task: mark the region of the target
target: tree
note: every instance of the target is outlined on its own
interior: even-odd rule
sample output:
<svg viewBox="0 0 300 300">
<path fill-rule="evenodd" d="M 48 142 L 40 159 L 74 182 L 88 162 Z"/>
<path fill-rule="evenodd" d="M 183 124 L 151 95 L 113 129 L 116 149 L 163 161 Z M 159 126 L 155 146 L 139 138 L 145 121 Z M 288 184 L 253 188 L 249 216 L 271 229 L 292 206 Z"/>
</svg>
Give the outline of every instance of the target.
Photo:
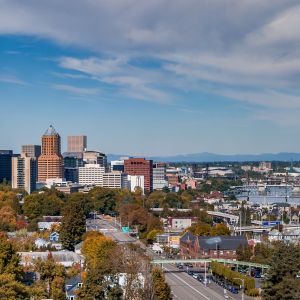
<svg viewBox="0 0 300 300">
<path fill-rule="evenodd" d="M 40 290 L 35 287 L 43 287 L 44 293 L 43 291 L 43 296 L 59 300 L 65 300 L 65 293 L 64 291 L 66 274 L 65 270 L 63 266 L 55 262 L 51 254 L 49 254 L 47 260 L 37 259 L 34 266 L 34 270 L 39 273 L 40 279 L 33 288 L 32 293 L 34 297 L 37 290 L 40 294 Z"/>
<path fill-rule="evenodd" d="M 11 243 L 7 241 L 7 237 L 5 235 L 1 235 L 0 238 L 0 274 L 12 274 L 15 276 L 16 280 L 21 281 L 22 279 L 23 274 L 23 270 L 19 263 L 20 263 L 20 259 L 14 247 Z"/>
<path fill-rule="evenodd" d="M 29 293 L 28 295 L 28 290 L 20 281 L 16 280 L 16 278 L 14 274 L 0 274 L 0 299 L 19 300 L 28 299 Z"/>
<path fill-rule="evenodd" d="M 62 243 L 63 248 L 71 251 L 75 251 L 74 250 L 75 245 L 82 241 L 82 235 L 85 233 L 86 229 L 85 215 L 83 211 L 81 205 L 76 202 L 73 203 L 71 203 L 65 207 L 61 224 L 60 235 L 60 239 Z"/>
<path fill-rule="evenodd" d="M 154 288 L 154 299 L 157 300 L 170 300 L 172 299 L 170 286 L 169 286 L 165 280 L 165 278 L 163 272 L 158 268 L 154 268 L 152 271 L 152 276 Z"/>
<path fill-rule="evenodd" d="M 64 205 L 64 201 L 57 195 L 55 191 L 50 190 L 40 193 L 34 193 L 25 197 L 24 202 L 24 214 L 31 220 L 44 216 L 56 216 L 61 214 L 62 209 Z"/>
<path fill-rule="evenodd" d="M 16 212 L 10 207 L 12 206 L 5 205 L 7 206 L 3 206 L 0 210 L 0 229 L 7 231 L 13 230 L 16 228 L 17 220 Z"/>
<path fill-rule="evenodd" d="M 279 243 L 274 249 L 273 254 L 270 261 L 270 268 L 269 268 L 262 286 L 263 291 L 262 295 L 262 299 L 275 300 L 280 299 L 287 300 L 300 299 L 300 287 L 299 280 L 296 276 L 299 274 L 300 264 L 300 251 L 299 246 L 295 246 L 294 244 L 289 244 Z"/>
<path fill-rule="evenodd" d="M 237 260 L 242 261 L 249 261 L 253 254 L 251 250 L 250 246 L 246 245 L 239 245 L 236 251 L 237 256 Z"/>
<path fill-rule="evenodd" d="M 164 232 L 162 230 L 154 229 L 152 230 L 148 233 L 146 238 L 147 238 L 148 243 L 153 243 L 153 240 L 154 242 L 156 237 L 159 233 L 160 234 Z"/>
<path fill-rule="evenodd" d="M 16 252 L 12 244 L 8 241 L 6 236 L 2 234 L 0 237 L 0 299 L 8 299 L 13 300 L 26 299 L 28 296 L 28 292 L 27 288 L 23 285 L 21 281 L 23 276 L 23 270 L 20 264 L 20 260 L 19 256 Z"/>
<path fill-rule="evenodd" d="M 109 296 L 112 299 L 121 299 L 116 297 L 117 293 L 117 287 L 113 284 L 115 280 L 114 275 L 116 272 L 116 261 L 118 261 L 120 253 L 117 254 L 116 250 L 117 246 L 113 240 L 102 235 L 93 234 L 87 235 L 83 243 L 82 252 L 85 256 L 86 260 L 86 275 L 83 287 L 79 292 L 79 299 L 89 300 L 90 299 L 104 299 Z"/>
<path fill-rule="evenodd" d="M 254 263 L 269 264 L 270 262 L 270 260 L 273 252 L 271 248 L 267 244 L 263 243 L 257 243 L 254 248 L 254 256 L 251 261 L 256 262 Z"/>
<path fill-rule="evenodd" d="M 201 222 L 191 226 L 191 227 L 188 228 L 188 232 L 189 231 L 196 235 L 201 236 L 209 236 L 211 231 L 211 226 L 209 224 Z"/>
<path fill-rule="evenodd" d="M 211 236 L 226 235 L 230 235 L 230 229 L 223 223 L 218 223 L 220 224 L 216 224 L 216 226 L 212 227 L 210 234 Z"/>
</svg>

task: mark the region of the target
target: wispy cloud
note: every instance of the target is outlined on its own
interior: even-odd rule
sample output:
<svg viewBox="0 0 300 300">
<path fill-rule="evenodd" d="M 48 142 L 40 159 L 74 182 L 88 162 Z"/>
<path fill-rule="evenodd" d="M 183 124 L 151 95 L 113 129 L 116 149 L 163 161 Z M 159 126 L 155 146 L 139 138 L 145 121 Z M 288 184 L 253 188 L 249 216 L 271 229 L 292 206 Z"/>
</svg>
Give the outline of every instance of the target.
<svg viewBox="0 0 300 300">
<path fill-rule="evenodd" d="M 300 81 L 300 36 L 297 29 L 300 25 L 300 6 L 298 0 L 274 0 L 270 1 L 252 0 L 239 1 L 233 0 L 210 1 L 204 0 L 174 0 L 170 9 L 170 1 L 154 0 L 149 2 L 145 1 L 126 0 L 121 2 L 105 1 L 56 0 L 46 3 L 34 0 L 24 2 L 15 0 L 1 0 L 0 5 L 0 34 L 27 34 L 50 39 L 60 44 L 82 47 L 94 53 L 92 58 L 63 57 L 59 59 L 58 64 L 62 69 L 67 70 L 61 79 L 88 79 L 104 84 L 114 86 L 113 93 L 137 99 L 162 103 L 175 103 L 176 90 L 185 91 L 202 92 L 209 83 L 213 88 L 204 91 L 214 94 L 219 94 L 248 105 L 273 109 L 291 108 L 300 109 L 299 104 L 298 92 Z M 131 62 L 142 58 L 148 58 L 162 62 L 161 66 L 154 70 L 143 64 L 138 66 Z M 73 92 L 92 93 L 96 92 L 74 87 Z M 60 89 L 71 91 L 62 84 Z"/>
<path fill-rule="evenodd" d="M 55 84 L 51 85 L 51 87 L 57 90 L 59 90 L 67 92 L 84 96 L 94 95 L 98 94 L 99 90 L 95 88 L 86 88 L 69 85 L 59 84 Z"/>
<path fill-rule="evenodd" d="M 12 84 L 24 85 L 28 84 L 26 82 L 20 79 L 15 76 L 12 75 L 0 74 L 0 82 Z"/>
</svg>

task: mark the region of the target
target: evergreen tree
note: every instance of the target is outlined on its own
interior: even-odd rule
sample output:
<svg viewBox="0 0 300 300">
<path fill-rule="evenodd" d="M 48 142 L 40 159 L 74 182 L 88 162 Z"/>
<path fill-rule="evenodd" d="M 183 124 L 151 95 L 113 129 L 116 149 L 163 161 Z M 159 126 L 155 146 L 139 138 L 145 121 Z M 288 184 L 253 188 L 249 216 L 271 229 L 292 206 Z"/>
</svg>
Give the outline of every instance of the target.
<svg viewBox="0 0 300 300">
<path fill-rule="evenodd" d="M 168 284 L 165 280 L 165 278 L 163 272 L 158 268 L 154 268 L 152 272 L 152 276 L 154 288 L 154 299 L 157 300 L 170 300 L 172 299 L 170 286 Z"/>
<path fill-rule="evenodd" d="M 267 273 L 267 275 L 263 283 L 262 288 L 263 289 L 262 298 L 268 300 L 289 300 L 300 299 L 300 287 L 299 280 L 296 276 L 299 274 L 300 266 L 300 247 L 292 244 L 280 243 L 274 248 L 270 263 L 270 267 Z"/>
<path fill-rule="evenodd" d="M 12 245 L 7 239 L 5 235 L 0 235 L 0 299 L 5 299 L 16 300 L 27 299 L 28 295 L 28 291 L 26 287 L 22 284 L 21 279 L 22 281 L 23 272 L 22 268 L 19 263 L 20 263 L 19 256 Z"/>
<path fill-rule="evenodd" d="M 85 215 L 83 211 L 81 206 L 76 202 L 71 203 L 65 207 L 61 225 L 60 234 L 60 239 L 62 243 L 63 248 L 68 250 L 73 251 L 76 244 L 82 241 L 82 235 L 86 232 L 85 225 L 86 227 L 85 220 Z"/>
</svg>

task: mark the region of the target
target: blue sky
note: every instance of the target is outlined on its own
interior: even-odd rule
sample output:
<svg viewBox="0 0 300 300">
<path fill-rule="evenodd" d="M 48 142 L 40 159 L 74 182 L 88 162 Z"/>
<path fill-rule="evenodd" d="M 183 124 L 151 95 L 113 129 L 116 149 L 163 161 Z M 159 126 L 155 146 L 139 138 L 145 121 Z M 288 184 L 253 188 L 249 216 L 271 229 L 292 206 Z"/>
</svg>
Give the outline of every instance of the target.
<svg viewBox="0 0 300 300">
<path fill-rule="evenodd" d="M 53 124 L 63 139 L 63 149 L 66 149 L 66 135 L 86 134 L 88 138 L 88 148 L 113 153 L 140 155 L 168 155 L 204 152 L 231 154 L 290 151 L 299 152 L 300 98 L 299 86 L 300 72 L 300 6 L 298 1 L 262 0 L 224 0 L 214 1 L 200 0 L 106 1 L 100 0 L 28 1 L 0 0 L 0 101 L 1 113 L 0 148 L 19 151 L 21 144 L 40 143 L 40 137 L 49 125 Z"/>
</svg>

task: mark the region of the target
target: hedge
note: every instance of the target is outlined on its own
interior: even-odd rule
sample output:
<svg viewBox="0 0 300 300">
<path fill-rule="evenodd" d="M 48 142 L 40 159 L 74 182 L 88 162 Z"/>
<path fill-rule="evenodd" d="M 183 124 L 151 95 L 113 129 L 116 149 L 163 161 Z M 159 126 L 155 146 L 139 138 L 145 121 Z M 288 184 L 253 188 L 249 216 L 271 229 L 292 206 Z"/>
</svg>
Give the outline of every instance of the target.
<svg viewBox="0 0 300 300">
<path fill-rule="evenodd" d="M 218 262 L 212 261 L 211 264 L 212 273 L 217 276 L 220 277 L 224 278 L 232 284 L 236 286 L 238 286 L 242 285 L 242 281 L 238 279 L 244 279 L 244 283 L 245 293 L 248 295 L 251 290 L 251 294 L 255 288 L 255 282 L 254 278 L 253 278 L 243 275 L 236 271 L 234 271 L 222 264 Z"/>
</svg>

